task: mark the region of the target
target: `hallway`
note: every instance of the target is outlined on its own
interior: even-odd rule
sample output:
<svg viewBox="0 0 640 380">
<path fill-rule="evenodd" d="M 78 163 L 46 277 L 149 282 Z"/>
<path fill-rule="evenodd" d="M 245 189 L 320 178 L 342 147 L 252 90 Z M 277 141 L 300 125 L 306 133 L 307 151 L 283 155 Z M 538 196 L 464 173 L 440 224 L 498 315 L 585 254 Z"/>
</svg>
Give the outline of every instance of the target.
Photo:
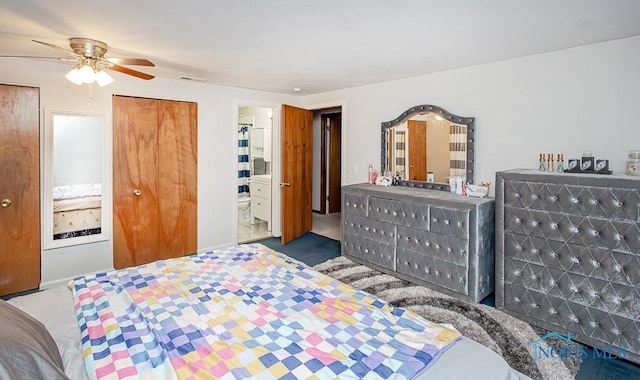
<svg viewBox="0 0 640 380">
<path fill-rule="evenodd" d="M 323 236 L 339 241 L 341 234 L 341 222 L 340 213 L 322 214 L 316 213 L 314 212 L 312 216 L 313 218 L 313 226 L 311 232 Z M 238 229 L 238 243 L 240 244 L 262 239 L 271 236 L 271 232 L 267 230 L 267 223 L 257 219 L 254 224 L 239 224 Z"/>
<path fill-rule="evenodd" d="M 339 241 L 341 237 L 341 213 L 321 214 L 313 212 L 313 226 L 311 232 L 334 239 Z"/>
</svg>

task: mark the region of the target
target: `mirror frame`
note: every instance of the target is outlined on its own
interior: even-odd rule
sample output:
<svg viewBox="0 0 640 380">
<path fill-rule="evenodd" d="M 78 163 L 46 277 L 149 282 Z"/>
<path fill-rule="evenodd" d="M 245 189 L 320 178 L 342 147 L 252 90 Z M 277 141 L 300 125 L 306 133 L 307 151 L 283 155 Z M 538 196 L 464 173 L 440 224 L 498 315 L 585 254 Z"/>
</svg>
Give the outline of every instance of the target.
<svg viewBox="0 0 640 380">
<path fill-rule="evenodd" d="M 109 240 L 111 229 L 111 195 L 110 153 L 111 139 L 109 114 L 105 112 L 94 112 L 74 111 L 55 109 L 45 109 L 45 122 L 43 128 L 43 144 L 42 171 L 43 183 L 41 191 L 43 208 L 41 213 L 43 250 L 53 249 Z M 102 187 L 101 210 L 101 233 L 56 240 L 53 239 L 53 157 L 54 145 L 54 116 L 86 116 L 99 118 L 102 126 L 102 171 L 101 175 Z"/>
<path fill-rule="evenodd" d="M 474 125 L 475 121 L 475 117 L 464 117 L 455 115 L 438 106 L 432 105 L 418 105 L 408 109 L 393 120 L 381 123 L 381 172 L 384 173 L 388 170 L 386 164 L 388 152 L 387 151 L 387 132 L 388 130 L 401 124 L 410 118 L 418 114 L 427 113 L 435 113 L 452 123 L 459 124 L 467 126 L 466 167 L 466 181 L 469 183 L 474 183 L 474 159 L 475 129 Z M 399 180 L 396 185 L 438 190 L 449 191 L 450 187 L 448 183 L 427 182 L 407 180 Z"/>
</svg>

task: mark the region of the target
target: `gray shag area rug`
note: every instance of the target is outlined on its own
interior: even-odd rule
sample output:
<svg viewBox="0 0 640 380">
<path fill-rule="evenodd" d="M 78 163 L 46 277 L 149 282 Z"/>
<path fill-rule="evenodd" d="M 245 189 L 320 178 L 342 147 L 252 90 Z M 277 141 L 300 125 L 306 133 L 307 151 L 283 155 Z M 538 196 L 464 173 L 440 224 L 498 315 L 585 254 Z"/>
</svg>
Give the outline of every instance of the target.
<svg viewBox="0 0 640 380">
<path fill-rule="evenodd" d="M 432 321 L 452 325 L 465 336 L 478 342 L 501 355 L 511 367 L 533 379 L 574 379 L 580 365 L 581 359 L 564 360 L 553 358 L 543 358 L 535 361 L 533 357 L 533 341 L 545 335 L 547 331 L 533 327 L 527 323 L 487 305 L 470 303 L 448 296 L 425 287 L 416 285 L 356 263 L 344 257 L 339 257 L 314 266 L 314 269 L 331 277 L 374 295 L 396 306 L 411 310 Z"/>
</svg>

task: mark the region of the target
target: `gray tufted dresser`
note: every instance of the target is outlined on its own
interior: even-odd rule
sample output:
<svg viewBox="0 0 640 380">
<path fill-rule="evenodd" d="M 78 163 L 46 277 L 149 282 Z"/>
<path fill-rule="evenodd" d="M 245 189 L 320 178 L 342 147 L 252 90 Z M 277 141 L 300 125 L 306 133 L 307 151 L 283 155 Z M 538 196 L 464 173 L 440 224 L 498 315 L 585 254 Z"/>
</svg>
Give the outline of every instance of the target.
<svg viewBox="0 0 640 380">
<path fill-rule="evenodd" d="M 604 347 L 615 347 L 613 354 L 620 356 L 620 347 L 631 361 L 640 362 L 640 178 L 636 177 L 588 174 L 548 173 L 531 170 L 511 170 L 497 173 L 496 194 L 496 306 L 534 325 L 561 333 L 571 332 L 571 338 L 600 349 Z"/>
<path fill-rule="evenodd" d="M 384 187 L 366 184 L 359 184 L 342 187 L 342 255 L 362 264 L 417 284 L 428 286 L 442 292 L 469 301 L 478 302 L 494 291 L 494 247 L 495 241 L 494 200 L 490 198 L 470 198 L 441 191 L 420 189 L 400 186 Z"/>
</svg>

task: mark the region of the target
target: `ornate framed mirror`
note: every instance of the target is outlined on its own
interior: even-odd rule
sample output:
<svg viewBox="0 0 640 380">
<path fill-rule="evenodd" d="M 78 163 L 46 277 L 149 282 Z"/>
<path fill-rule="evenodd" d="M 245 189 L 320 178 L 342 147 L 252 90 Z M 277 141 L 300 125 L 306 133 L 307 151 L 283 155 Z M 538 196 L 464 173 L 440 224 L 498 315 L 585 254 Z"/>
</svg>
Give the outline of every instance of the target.
<svg viewBox="0 0 640 380">
<path fill-rule="evenodd" d="M 42 215 L 44 248 L 49 249 L 101 241 L 109 239 L 110 221 L 110 212 L 109 203 L 106 198 L 110 195 L 110 185 L 108 172 L 109 132 L 108 114 L 46 109 L 45 114 L 44 139 L 44 161 L 43 210 Z"/>
<path fill-rule="evenodd" d="M 474 118 L 454 115 L 440 107 L 432 105 L 419 105 L 410 108 L 394 119 L 381 124 L 381 168 L 383 173 L 391 172 L 398 180 L 398 185 L 440 190 L 449 190 L 449 178 L 461 176 L 469 183 L 474 183 Z"/>
</svg>

